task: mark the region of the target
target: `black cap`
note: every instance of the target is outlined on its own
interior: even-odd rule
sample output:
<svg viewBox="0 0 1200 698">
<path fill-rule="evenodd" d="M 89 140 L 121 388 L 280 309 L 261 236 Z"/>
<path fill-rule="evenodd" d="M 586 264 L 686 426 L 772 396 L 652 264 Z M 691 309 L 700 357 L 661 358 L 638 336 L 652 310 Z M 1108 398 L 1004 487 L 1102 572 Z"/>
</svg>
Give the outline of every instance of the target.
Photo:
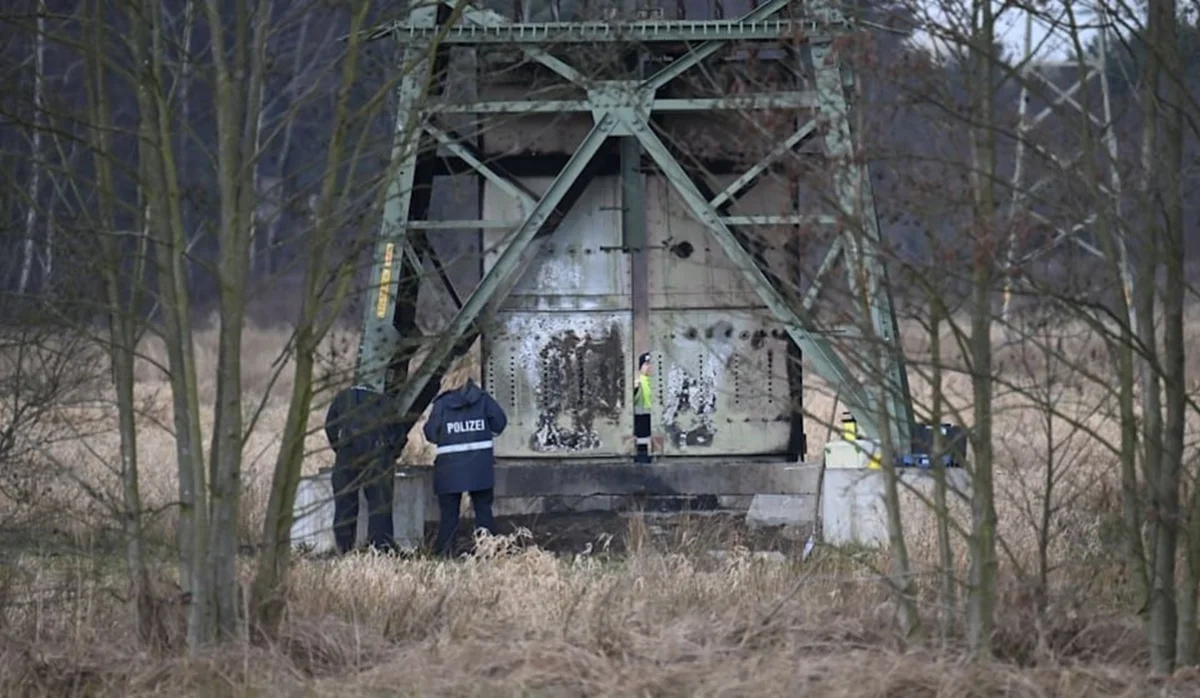
<svg viewBox="0 0 1200 698">
<path fill-rule="evenodd" d="M 651 356 L 649 352 L 645 352 L 639 356 L 638 361 L 638 368 L 640 369 L 651 361 Z"/>
</svg>

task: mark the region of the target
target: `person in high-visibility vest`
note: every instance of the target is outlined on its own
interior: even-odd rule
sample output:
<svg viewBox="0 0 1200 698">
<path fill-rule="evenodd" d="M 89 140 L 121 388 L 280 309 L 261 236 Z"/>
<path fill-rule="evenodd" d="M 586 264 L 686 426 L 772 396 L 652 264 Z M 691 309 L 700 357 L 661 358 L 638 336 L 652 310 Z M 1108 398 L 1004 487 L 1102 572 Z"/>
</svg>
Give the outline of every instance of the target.
<svg viewBox="0 0 1200 698">
<path fill-rule="evenodd" d="M 636 447 L 635 463 L 651 463 L 650 451 L 652 431 L 651 409 L 653 402 L 653 394 L 650 376 L 651 368 L 651 356 L 648 352 L 640 355 L 638 359 L 638 371 L 637 382 L 634 389 L 634 432 Z"/>
</svg>

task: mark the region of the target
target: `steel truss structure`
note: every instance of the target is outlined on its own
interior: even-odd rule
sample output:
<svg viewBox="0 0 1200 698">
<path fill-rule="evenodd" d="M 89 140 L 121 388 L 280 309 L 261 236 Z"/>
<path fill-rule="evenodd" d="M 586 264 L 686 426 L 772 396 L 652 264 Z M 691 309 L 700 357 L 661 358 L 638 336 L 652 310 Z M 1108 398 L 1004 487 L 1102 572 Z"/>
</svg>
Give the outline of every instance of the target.
<svg viewBox="0 0 1200 698">
<path fill-rule="evenodd" d="M 1117 165 L 1120 155 L 1118 137 L 1111 105 L 1108 77 L 1109 36 L 1114 24 L 1108 9 L 1098 5 L 1092 8 L 1080 7 L 1076 14 L 1061 10 L 1056 17 L 1046 18 L 1027 11 L 1025 16 L 1023 56 L 1019 72 L 1022 81 L 1017 108 L 1019 120 L 1013 173 L 1011 179 L 1010 219 L 1021 213 L 1053 229 L 1050 242 L 1034 249 L 1020 249 L 1015 226 L 1008 242 L 1005 266 L 1012 271 L 1053 251 L 1065 243 L 1072 244 L 1101 259 L 1116 256 L 1132 329 L 1136 330 L 1136 319 L 1133 309 L 1133 274 L 1123 236 L 1114 230 L 1115 250 L 1107 251 L 1086 238 L 1100 214 L 1095 210 L 1071 225 L 1058 225 L 1029 206 L 1030 200 L 1051 182 L 1053 176 L 1029 177 L 1031 160 L 1040 160 L 1062 171 L 1070 172 L 1076 169 L 1096 144 L 1103 148 L 1107 169 L 1106 181 L 1098 186 L 1113 208 L 1109 213 L 1113 222 L 1121 219 L 1122 183 Z M 1054 115 L 1063 111 L 1076 114 L 1090 122 L 1095 134 L 1094 142 L 1085 142 L 1075 149 L 1060 151 L 1034 142 L 1032 135 Z M 1038 57 L 1047 44 L 1056 37 L 1058 29 L 1065 26 L 1069 36 L 1078 36 L 1088 29 L 1098 31 L 1098 53 L 1062 60 L 1049 60 Z M 1007 322 L 1014 289 L 1021 276 L 1011 272 L 1006 278 L 1002 302 L 1001 320 Z M 1032 113 L 1029 104 L 1034 91 L 1051 96 L 1042 109 Z M 1065 71 L 1076 74 L 1067 86 L 1060 86 L 1053 74 Z M 1033 28 L 1040 25 L 1045 32 L 1043 39 L 1035 45 Z M 1099 100 L 1087 94 L 1090 88 L 1099 90 Z"/>
<path fill-rule="evenodd" d="M 475 6 L 452 8 L 442 1 L 413 6 L 408 20 L 372 30 L 371 38 L 400 40 L 409 69 L 400 86 L 394 150 L 395 161 L 372 271 L 374 296 L 365 309 L 359 357 L 359 381 L 394 392 L 403 411 L 423 410 L 429 398 L 426 386 L 469 346 L 519 281 L 535 255 L 535 240 L 545 238 L 563 221 L 606 140 L 619 139 L 620 169 L 626 176 L 647 164 L 661 176 L 751 286 L 813 369 L 833 387 L 867 434 L 886 437 L 901 452 L 910 449 L 913 412 L 886 269 L 876 253 L 880 235 L 866 167 L 854 160 L 848 94 L 853 78 L 834 50 L 834 39 L 852 28 L 836 9 L 783 0 L 769 0 L 736 20 L 520 23 Z M 713 184 L 679 159 L 656 131 L 652 118 L 662 113 L 767 109 L 794 109 L 800 118 L 796 132 L 725 187 Z M 486 155 L 439 120 L 444 114 L 533 114 L 552 112 L 590 113 L 593 125 L 540 195 L 488 163 Z M 810 55 L 815 74 L 807 89 L 707 99 L 669 98 L 659 95 L 666 85 L 737 41 L 783 44 Z M 467 298 L 455 298 L 456 313 L 436 339 L 413 341 L 416 283 L 432 253 L 425 231 L 442 229 L 507 230 L 499 255 Z M 448 51 L 491 44 L 512 48 L 586 93 L 586 98 L 452 103 L 440 96 Z M 839 208 L 837 215 L 732 215 L 727 209 L 776 162 L 810 139 L 821 139 L 829 161 Z M 839 231 L 801 300 L 790 300 L 777 276 L 754 254 L 744 228 L 766 225 L 832 225 Z M 436 168 L 431 162 L 438 147 L 454 155 L 463 167 L 512 199 L 521 214 L 516 220 L 428 220 L 428 185 Z M 595 80 L 550 51 L 554 45 L 576 43 L 624 45 L 631 52 L 658 42 L 691 42 L 688 51 L 651 75 L 634 80 Z M 849 361 L 811 316 L 827 275 L 840 265 L 856 295 L 863 340 Z M 646 226 L 627 215 L 647 194 L 633 176 L 622 179 L 624 243 L 633 277 L 633 343 L 640 354 L 650 343 L 644 308 Z M 852 366 L 873 367 L 873 376 L 860 380 Z M 421 344 L 428 349 L 419 364 L 413 358 Z M 454 291 L 434 259 L 448 291 Z"/>
</svg>

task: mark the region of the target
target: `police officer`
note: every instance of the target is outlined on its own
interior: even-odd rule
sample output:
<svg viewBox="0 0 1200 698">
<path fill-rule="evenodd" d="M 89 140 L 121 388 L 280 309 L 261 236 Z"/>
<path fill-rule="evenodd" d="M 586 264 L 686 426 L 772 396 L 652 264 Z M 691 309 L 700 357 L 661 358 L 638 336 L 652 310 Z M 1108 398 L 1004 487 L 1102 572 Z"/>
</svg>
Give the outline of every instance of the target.
<svg viewBox="0 0 1200 698">
<path fill-rule="evenodd" d="M 359 490 L 363 490 L 368 508 L 368 545 L 388 552 L 394 549 L 393 519 L 394 463 L 406 445 L 409 431 L 415 421 L 395 414 L 390 398 L 368 386 L 359 384 L 343 390 L 337 394 L 328 409 L 325 421 L 326 436 L 335 453 L 335 463 L 331 477 L 334 496 L 334 534 L 339 551 L 344 554 L 354 547 L 359 506 Z"/>
<path fill-rule="evenodd" d="M 434 553 L 447 557 L 451 555 L 454 536 L 458 525 L 462 493 L 469 493 L 475 513 L 476 526 L 492 534 L 496 533 L 492 509 L 495 475 L 493 437 L 502 433 L 507 425 L 507 415 L 493 397 L 469 379 L 461 388 L 447 391 L 436 398 L 424 428 L 426 439 L 438 447 L 434 467 L 434 486 L 440 512 L 440 521 Z"/>
<path fill-rule="evenodd" d="M 653 397 L 650 377 L 651 367 L 651 356 L 648 352 L 640 355 L 638 361 L 638 380 L 634 389 L 634 432 L 636 448 L 635 463 L 651 463 L 650 449 L 652 438 L 652 430 L 651 409 L 653 402 Z"/>
</svg>

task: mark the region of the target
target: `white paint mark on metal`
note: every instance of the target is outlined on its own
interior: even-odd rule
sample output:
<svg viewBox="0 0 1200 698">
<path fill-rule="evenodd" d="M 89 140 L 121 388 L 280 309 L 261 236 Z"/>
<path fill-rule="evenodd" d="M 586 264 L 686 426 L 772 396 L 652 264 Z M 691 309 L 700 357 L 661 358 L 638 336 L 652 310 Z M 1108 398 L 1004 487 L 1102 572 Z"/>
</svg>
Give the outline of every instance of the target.
<svg viewBox="0 0 1200 698">
<path fill-rule="evenodd" d="M 701 428 L 710 435 L 715 435 L 716 429 L 713 416 L 718 408 L 717 394 L 724 381 L 726 368 L 734 350 L 733 342 L 708 340 L 687 343 L 684 350 L 696 357 L 691 367 L 678 363 L 670 363 L 665 378 L 663 424 L 673 426 L 684 433 Z M 687 425 L 678 423 L 684 415 L 691 415 L 694 424 Z"/>
</svg>

